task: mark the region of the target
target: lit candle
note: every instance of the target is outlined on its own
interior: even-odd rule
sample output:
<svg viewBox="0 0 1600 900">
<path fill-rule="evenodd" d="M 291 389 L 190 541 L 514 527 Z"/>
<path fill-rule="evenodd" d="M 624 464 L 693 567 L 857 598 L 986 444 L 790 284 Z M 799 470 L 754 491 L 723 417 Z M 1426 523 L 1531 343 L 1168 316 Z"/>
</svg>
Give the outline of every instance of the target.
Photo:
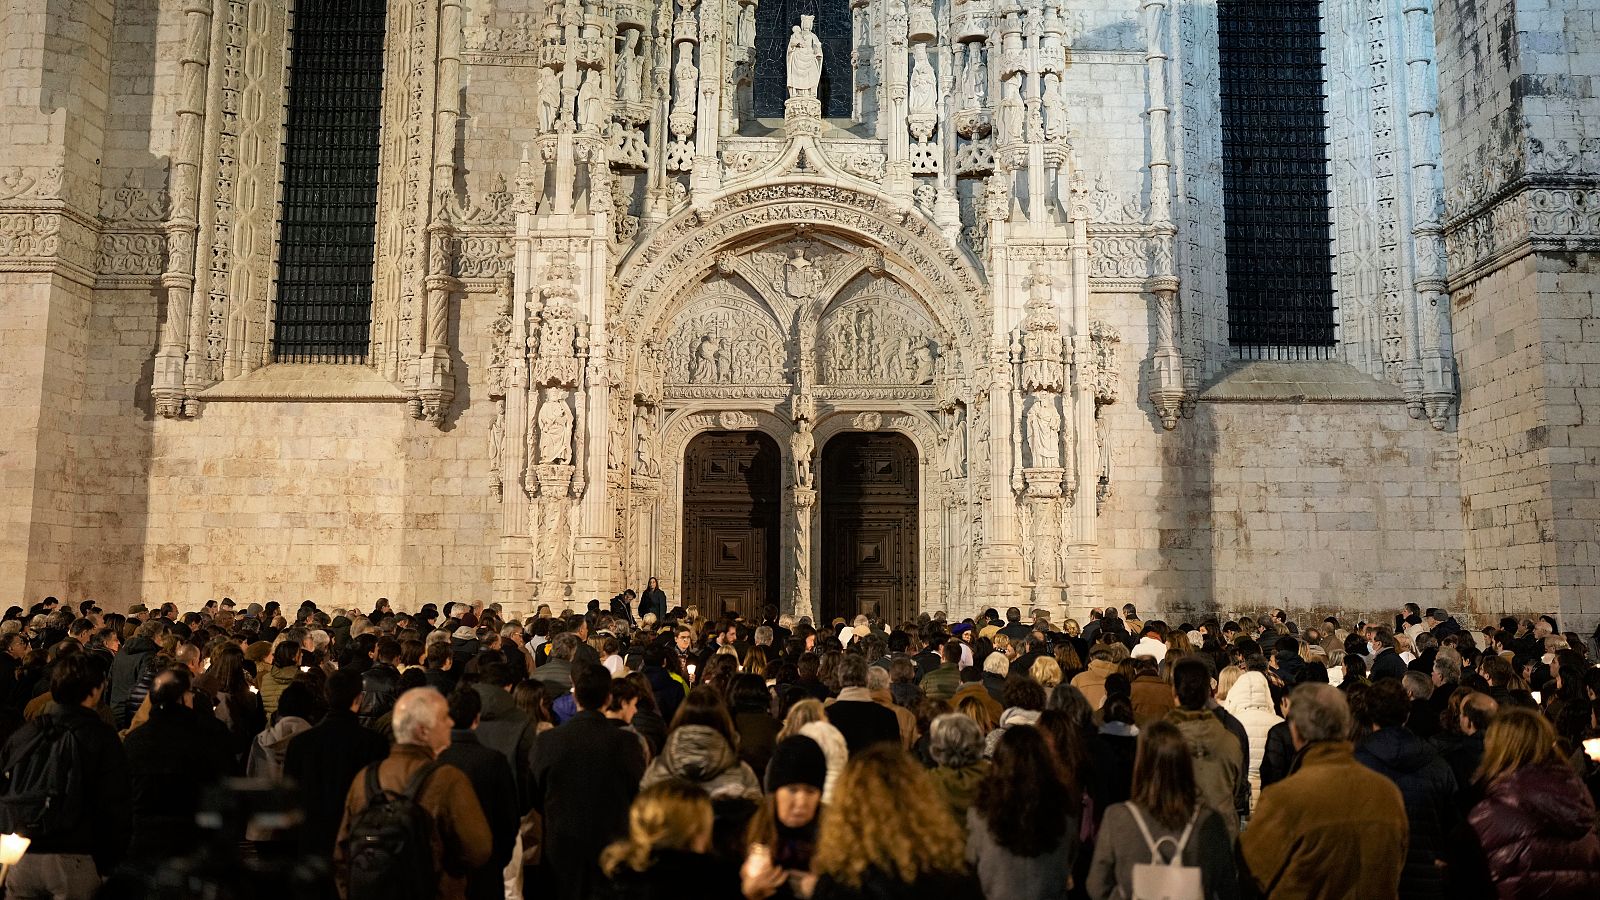
<svg viewBox="0 0 1600 900">
<path fill-rule="evenodd" d="M 5 834 L 0 836 L 0 865 L 10 866 L 15 864 L 22 858 L 31 842 L 30 838 L 19 834 Z"/>
<path fill-rule="evenodd" d="M 1592 760 L 1596 762 L 1600 762 L 1600 738 L 1591 738 L 1583 741 L 1583 748 L 1587 756 Z"/>
</svg>

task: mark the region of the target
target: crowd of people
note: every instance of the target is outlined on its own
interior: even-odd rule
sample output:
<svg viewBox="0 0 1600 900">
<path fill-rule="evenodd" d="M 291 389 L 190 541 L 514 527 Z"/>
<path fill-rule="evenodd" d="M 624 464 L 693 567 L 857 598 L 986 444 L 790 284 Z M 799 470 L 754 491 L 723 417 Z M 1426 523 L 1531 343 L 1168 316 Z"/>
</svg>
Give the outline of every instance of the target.
<svg viewBox="0 0 1600 900">
<path fill-rule="evenodd" d="M 673 606 L 656 585 L 577 612 L 543 607 L 520 622 L 478 602 L 350 611 L 213 601 L 196 611 L 135 606 L 126 614 L 50 600 L 5 612 L 0 637 L 0 828 L 32 839 L 4 885 L 8 898 L 243 896 L 487 900 L 502 898 L 986 898 L 1591 898 L 1599 896 L 1600 638 L 1560 631 L 1554 618 L 1508 619 L 1469 632 L 1444 610 L 1407 606 L 1390 621 L 1297 623 L 1281 609 L 1257 618 L 1170 624 L 1109 607 L 1082 624 L 1013 608 L 956 620 L 940 612 L 897 624 L 864 616 L 822 624 L 767 609 L 758 621 Z"/>
</svg>

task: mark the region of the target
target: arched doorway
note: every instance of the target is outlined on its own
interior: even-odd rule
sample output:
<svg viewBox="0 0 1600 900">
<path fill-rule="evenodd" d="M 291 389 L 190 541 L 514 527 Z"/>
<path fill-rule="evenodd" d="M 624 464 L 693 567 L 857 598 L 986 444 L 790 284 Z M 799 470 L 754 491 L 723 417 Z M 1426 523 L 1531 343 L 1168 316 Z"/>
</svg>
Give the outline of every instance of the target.
<svg viewBox="0 0 1600 900">
<path fill-rule="evenodd" d="M 698 605 L 703 616 L 713 619 L 725 610 L 739 611 L 752 620 L 758 619 L 762 606 L 779 600 L 781 461 L 780 449 L 771 437 L 759 431 L 707 432 L 692 439 L 685 454 L 683 512 L 684 537 L 682 603 Z"/>
<path fill-rule="evenodd" d="M 907 437 L 893 433 L 845 433 L 830 440 L 823 449 L 820 481 L 821 503 L 821 589 L 818 608 L 823 623 L 842 616 L 848 620 L 861 613 L 884 616 L 895 624 L 915 616 L 918 609 L 918 479 L 918 451 Z"/>
</svg>

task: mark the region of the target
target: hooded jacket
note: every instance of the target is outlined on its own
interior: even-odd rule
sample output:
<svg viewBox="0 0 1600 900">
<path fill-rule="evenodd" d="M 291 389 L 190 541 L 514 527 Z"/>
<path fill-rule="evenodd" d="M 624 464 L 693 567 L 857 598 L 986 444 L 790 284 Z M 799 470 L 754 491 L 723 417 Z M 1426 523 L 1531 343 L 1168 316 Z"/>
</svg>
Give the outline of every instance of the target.
<svg viewBox="0 0 1600 900">
<path fill-rule="evenodd" d="M 1501 900 L 1520 898 L 1590 898 L 1600 895 L 1600 840 L 1595 827 L 1596 812 L 1592 798 L 1573 772 L 1562 764 L 1522 768 L 1488 786 L 1484 799 L 1469 812 L 1468 819 L 1482 849 L 1492 883 L 1496 885 Z"/>
<path fill-rule="evenodd" d="M 710 727 L 698 725 L 683 725 L 669 734 L 660 756 L 651 762 L 640 784 L 641 790 L 668 779 L 675 779 L 701 787 L 713 800 L 746 798 L 759 800 L 762 795 L 760 783 L 750 766 L 740 761 L 733 749 L 722 735 Z"/>
<path fill-rule="evenodd" d="M 967 812 L 974 802 L 979 785 L 990 773 L 992 765 L 988 759 L 981 759 L 971 765 L 957 769 L 941 766 L 934 768 L 929 771 L 936 793 L 946 804 L 964 831 L 967 826 Z"/>
<path fill-rule="evenodd" d="M 270 720 L 276 712 L 281 694 L 300 675 L 298 667 L 290 666 L 281 668 L 277 667 L 268 668 L 258 679 L 259 694 L 265 715 Z"/>
<path fill-rule="evenodd" d="M 1143 674 L 1134 678 L 1130 684 L 1130 698 L 1135 718 L 1135 723 L 1141 726 L 1162 718 L 1176 706 L 1172 686 L 1154 674 Z"/>
<path fill-rule="evenodd" d="M 1194 765 L 1196 785 L 1202 802 L 1218 812 L 1229 829 L 1230 838 L 1238 835 L 1240 823 L 1236 801 L 1240 785 L 1246 779 L 1242 748 L 1239 741 L 1209 709 L 1191 710 L 1180 708 L 1168 713 L 1166 720 L 1176 725 L 1189 745 Z"/>
<path fill-rule="evenodd" d="M 290 741 L 299 734 L 310 729 L 312 724 L 298 716 L 284 716 L 260 733 L 254 740 L 246 768 L 246 777 L 271 779 L 276 780 L 282 776 L 284 759 Z"/>
<path fill-rule="evenodd" d="M 479 725 L 475 733 L 478 742 L 501 753 L 511 767 L 521 798 L 517 808 L 524 813 L 532 807 L 532 776 L 533 752 L 536 730 L 531 717 L 518 707 L 508 692 L 497 686 L 479 683 L 474 686 L 482 702 Z"/>
<path fill-rule="evenodd" d="M 1404 727 L 1385 727 L 1366 737 L 1355 751 L 1356 760 L 1394 782 L 1402 793 L 1409 829 L 1406 859 L 1400 882 L 1400 895 L 1407 898 L 1441 898 L 1446 894 L 1443 871 L 1438 864 L 1445 850 L 1445 840 L 1458 817 L 1453 801 L 1457 784 L 1450 767 L 1432 746 Z"/>
<path fill-rule="evenodd" d="M 1242 724 L 1247 733 L 1250 758 L 1248 762 L 1248 775 L 1251 791 L 1252 806 L 1258 800 L 1262 786 L 1261 769 L 1268 745 L 1268 736 L 1274 726 L 1284 720 L 1273 711 L 1270 688 L 1265 676 L 1254 671 L 1243 674 L 1229 691 L 1223 703 L 1224 708 Z"/>
<path fill-rule="evenodd" d="M 1071 684 L 1082 692 L 1091 706 L 1097 710 L 1103 706 L 1106 698 L 1105 683 L 1107 676 L 1117 673 L 1117 665 L 1109 660 L 1090 659 L 1087 669 L 1072 678 Z"/>
</svg>

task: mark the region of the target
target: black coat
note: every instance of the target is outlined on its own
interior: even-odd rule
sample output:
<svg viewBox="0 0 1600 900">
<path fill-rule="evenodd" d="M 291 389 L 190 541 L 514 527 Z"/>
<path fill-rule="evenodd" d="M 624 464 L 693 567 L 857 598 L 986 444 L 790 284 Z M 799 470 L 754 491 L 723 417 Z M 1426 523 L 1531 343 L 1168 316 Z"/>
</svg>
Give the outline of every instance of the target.
<svg viewBox="0 0 1600 900">
<path fill-rule="evenodd" d="M 657 626 L 663 624 L 667 611 L 667 599 L 664 591 L 659 588 L 647 588 L 641 594 L 638 603 L 639 618 L 642 620 L 647 613 L 655 613 Z"/>
<path fill-rule="evenodd" d="M 1355 759 L 1397 784 L 1404 799 L 1409 828 L 1406 859 L 1399 886 L 1400 897 L 1404 900 L 1415 898 L 1441 898 L 1445 896 L 1444 870 L 1437 864 L 1446 854 L 1446 837 L 1455 827 L 1457 812 L 1454 801 L 1456 782 L 1449 766 L 1431 746 L 1404 727 L 1386 727 L 1366 737 L 1355 751 Z"/>
<path fill-rule="evenodd" d="M 379 662 L 373 665 L 363 673 L 363 696 L 359 716 L 362 724 L 368 726 L 392 709 L 398 697 L 400 676 L 398 669 L 392 664 Z"/>
<path fill-rule="evenodd" d="M 740 759 L 751 766 L 758 778 L 763 777 L 777 742 L 777 736 L 782 727 L 781 723 L 768 713 L 760 711 L 742 711 L 734 714 L 734 724 L 739 736 L 738 754 Z"/>
<path fill-rule="evenodd" d="M 466 889 L 467 900 L 499 900 L 505 893 L 504 871 L 513 854 L 521 816 L 521 806 L 517 798 L 517 787 L 510 765 L 501 753 L 482 744 L 473 730 L 452 730 L 452 744 L 437 757 L 439 762 L 454 766 L 466 774 L 474 789 L 493 837 L 490 860 L 469 874 Z"/>
<path fill-rule="evenodd" d="M 1263 789 L 1286 778 L 1292 772 L 1296 753 L 1287 721 L 1285 721 L 1274 724 L 1268 733 L 1260 770 L 1260 784 Z"/>
<path fill-rule="evenodd" d="M 600 896 L 614 900 L 673 900 L 690 896 L 704 900 L 739 900 L 742 896 L 738 871 L 735 866 L 722 862 L 709 855 L 677 850 L 663 850 L 655 853 L 648 868 L 640 873 L 624 865 L 617 870 Z"/>
<path fill-rule="evenodd" d="M 131 797 L 126 754 L 115 730 L 93 711 L 80 706 L 62 707 L 52 701 L 43 715 L 21 727 L 0 750 L 0 772 L 9 772 L 16 765 L 24 748 L 31 743 L 40 727 L 57 727 L 72 730 L 77 741 L 82 764 L 79 783 L 82 795 L 74 800 L 83 812 L 74 824 L 55 837 L 34 840 L 28 851 L 33 854 L 85 854 L 92 855 L 100 874 L 109 874 L 125 855 L 131 832 Z"/>
<path fill-rule="evenodd" d="M 927 900 L 932 897 L 941 900 L 983 900 L 982 888 L 974 875 L 936 872 L 923 872 L 912 884 L 907 884 L 875 867 L 865 871 L 860 887 L 851 888 L 826 875 L 818 879 L 812 900 Z"/>
<path fill-rule="evenodd" d="M 148 637 L 136 636 L 122 646 L 111 667 L 108 701 L 119 728 L 127 728 L 138 705 L 137 701 L 131 702 L 135 689 L 145 674 L 146 669 L 158 648 Z"/>
<path fill-rule="evenodd" d="M 129 848 L 129 859 L 137 865 L 148 866 L 192 851 L 200 833 L 195 820 L 205 788 L 233 772 L 228 729 L 208 711 L 199 711 L 183 706 L 153 708 L 147 723 L 129 733 L 122 746 L 128 762 L 131 794 L 133 835 Z"/>
<path fill-rule="evenodd" d="M 517 706 L 509 693 L 495 686 L 480 683 L 473 686 L 482 700 L 481 720 L 476 733 L 476 740 L 484 746 L 500 752 L 512 770 L 517 793 L 519 815 L 532 807 L 532 792 L 531 769 L 535 739 L 535 728 L 532 718 Z"/>
<path fill-rule="evenodd" d="M 1392 648 L 1385 648 L 1374 659 L 1369 670 L 1369 680 L 1374 681 L 1384 678 L 1402 679 L 1406 673 L 1406 665 L 1396 650 Z"/>
<path fill-rule="evenodd" d="M 638 735 L 617 728 L 598 711 L 582 711 L 563 724 L 541 735 L 535 744 L 532 776 L 535 806 L 544 817 L 544 857 L 551 896 L 565 900 L 587 900 L 602 881 L 596 861 L 605 846 L 626 834 L 629 808 L 637 792 L 646 767 Z"/>
<path fill-rule="evenodd" d="M 319 724 L 291 738 L 284 757 L 284 775 L 298 786 L 306 818 L 300 830 L 301 846 L 305 852 L 326 859 L 331 858 L 350 786 L 355 776 L 367 765 L 385 758 L 389 745 L 378 732 L 362 726 L 355 714 L 346 710 L 331 712 Z"/>
<path fill-rule="evenodd" d="M 826 707 L 827 719 L 844 735 L 851 757 L 878 743 L 898 743 L 901 739 L 899 720 L 893 711 L 871 700 L 837 700 Z"/>
</svg>

